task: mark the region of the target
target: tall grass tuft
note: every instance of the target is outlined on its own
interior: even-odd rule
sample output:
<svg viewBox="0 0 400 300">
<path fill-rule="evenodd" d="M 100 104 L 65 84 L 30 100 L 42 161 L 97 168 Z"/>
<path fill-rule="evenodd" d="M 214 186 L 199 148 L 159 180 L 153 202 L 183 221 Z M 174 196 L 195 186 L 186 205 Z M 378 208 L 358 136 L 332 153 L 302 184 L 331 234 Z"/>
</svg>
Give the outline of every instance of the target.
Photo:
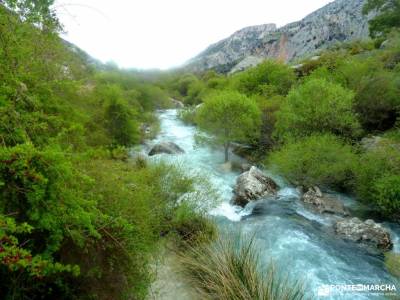
<svg viewBox="0 0 400 300">
<path fill-rule="evenodd" d="M 193 247 L 181 254 L 181 260 L 184 271 L 194 286 L 200 292 L 203 299 L 238 300 L 297 300 L 306 299 L 304 285 L 299 281 L 293 281 L 287 276 L 283 276 L 271 263 L 265 271 L 261 270 L 261 265 L 259 256 L 259 252 L 255 244 L 254 238 L 234 237 L 228 235 L 228 237 L 218 239 L 215 243 Z"/>
</svg>

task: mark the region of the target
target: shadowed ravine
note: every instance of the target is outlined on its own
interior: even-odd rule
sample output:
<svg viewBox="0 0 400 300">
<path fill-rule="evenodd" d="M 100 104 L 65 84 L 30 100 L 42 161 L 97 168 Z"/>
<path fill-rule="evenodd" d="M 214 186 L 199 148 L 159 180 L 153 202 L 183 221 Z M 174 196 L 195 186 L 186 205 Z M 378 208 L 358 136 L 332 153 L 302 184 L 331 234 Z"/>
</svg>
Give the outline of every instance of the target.
<svg viewBox="0 0 400 300">
<path fill-rule="evenodd" d="M 305 282 L 311 295 L 316 297 L 318 286 L 325 284 L 386 284 L 395 283 L 395 279 L 385 270 L 383 255 L 337 237 L 333 232 L 331 224 L 334 220 L 333 216 L 320 215 L 307 210 L 299 200 L 299 195 L 295 188 L 288 185 L 279 177 L 264 170 L 267 174 L 272 176 L 282 187 L 278 194 L 278 200 L 266 199 L 250 204 L 244 209 L 233 206 L 229 203 L 232 196 L 232 188 L 239 173 L 235 171 L 225 170 L 221 167 L 224 160 L 222 149 L 213 149 L 204 145 L 199 146 L 195 144 L 195 136 L 197 129 L 180 121 L 177 115 L 177 110 L 166 110 L 159 113 L 161 124 L 161 132 L 151 144 L 164 140 L 173 141 L 187 152 L 181 155 L 165 155 L 157 156 L 151 159 L 162 159 L 174 164 L 179 164 L 189 172 L 199 172 L 207 177 L 220 194 L 221 202 L 212 197 L 208 200 L 214 207 L 209 210 L 209 214 L 214 216 L 219 227 L 251 234 L 255 232 L 257 242 L 262 251 L 261 255 L 263 262 L 268 263 L 272 259 L 283 270 L 292 276 L 300 278 Z M 394 244 L 394 251 L 400 252 L 400 227 L 389 223 L 384 223 L 385 227 L 390 228 Z M 338 195 L 344 203 L 355 215 L 361 214 L 361 208 L 354 200 L 344 195 Z M 329 299 L 371 299 L 367 294 L 351 294 L 333 296 Z M 241 160 L 233 155 L 232 159 Z M 178 277 L 171 276 L 167 278 L 173 279 Z M 372 299 L 380 299 L 378 295 Z M 175 299 L 180 299 L 178 294 Z"/>
</svg>

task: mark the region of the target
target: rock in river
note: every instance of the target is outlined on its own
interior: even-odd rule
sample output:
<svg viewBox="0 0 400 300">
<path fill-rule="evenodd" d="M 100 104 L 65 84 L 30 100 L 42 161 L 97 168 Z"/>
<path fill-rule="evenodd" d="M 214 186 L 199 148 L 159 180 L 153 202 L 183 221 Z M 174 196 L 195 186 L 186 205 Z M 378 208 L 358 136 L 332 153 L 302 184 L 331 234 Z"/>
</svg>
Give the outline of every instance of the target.
<svg viewBox="0 0 400 300">
<path fill-rule="evenodd" d="M 167 154 L 180 154 L 185 153 L 185 151 L 177 145 L 175 143 L 166 141 L 162 141 L 153 146 L 148 155 L 151 156 L 164 153 Z"/>
<path fill-rule="evenodd" d="M 279 187 L 273 180 L 265 175 L 256 167 L 252 166 L 249 171 L 242 173 L 237 179 L 236 184 L 234 190 L 234 195 L 232 200 L 234 204 L 244 207 L 248 202 L 256 200 L 263 196 L 270 195 L 276 195 Z"/>
<path fill-rule="evenodd" d="M 349 218 L 337 222 L 335 225 L 335 232 L 340 235 L 346 239 L 374 246 L 380 249 L 385 250 L 389 250 L 392 248 L 393 244 L 388 230 L 372 220 L 368 220 L 364 221 L 364 222 L 357 218 Z"/>
<path fill-rule="evenodd" d="M 303 202 L 309 205 L 319 213 L 323 213 L 336 214 L 344 216 L 350 215 L 340 200 L 332 196 L 327 194 L 323 194 L 319 188 L 315 186 L 309 189 L 301 198 Z"/>
<path fill-rule="evenodd" d="M 175 107 L 173 108 L 181 109 L 179 108 L 184 108 L 184 104 L 180 101 L 172 98 L 170 99 L 172 104 Z"/>
</svg>

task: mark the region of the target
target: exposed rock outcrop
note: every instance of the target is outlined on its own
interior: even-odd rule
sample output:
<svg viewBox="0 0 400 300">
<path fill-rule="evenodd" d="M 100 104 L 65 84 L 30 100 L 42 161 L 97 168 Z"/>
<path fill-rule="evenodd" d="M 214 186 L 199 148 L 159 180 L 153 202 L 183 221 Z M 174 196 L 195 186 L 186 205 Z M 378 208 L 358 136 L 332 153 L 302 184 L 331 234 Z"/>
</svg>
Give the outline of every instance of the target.
<svg viewBox="0 0 400 300">
<path fill-rule="evenodd" d="M 185 153 L 185 151 L 177 145 L 175 143 L 167 141 L 162 141 L 153 146 L 148 155 L 151 156 L 164 153 L 167 154 L 180 154 Z"/>
<path fill-rule="evenodd" d="M 361 13 L 366 0 L 336 0 L 307 16 L 300 21 L 289 24 L 277 29 L 275 24 L 269 24 L 247 27 L 236 32 L 229 37 L 210 46 L 204 51 L 187 63 L 187 68 L 193 71 L 201 71 L 213 68 L 221 72 L 238 71 L 258 63 L 264 59 L 269 58 L 279 59 L 288 62 L 305 56 L 309 56 L 336 43 L 366 38 L 369 33 L 368 22 L 375 14 L 366 16 Z"/>
<path fill-rule="evenodd" d="M 366 151 L 376 150 L 385 139 L 379 136 L 372 136 L 370 137 L 364 137 L 361 141 L 360 143 L 362 148 Z"/>
<path fill-rule="evenodd" d="M 351 218 L 338 221 L 335 225 L 335 232 L 344 238 L 356 242 L 363 243 L 369 245 L 374 246 L 382 250 L 390 250 L 393 246 L 393 244 L 389 232 L 379 224 L 374 222 L 373 220 L 368 220 L 364 221 L 364 222 L 357 218 Z"/>
<path fill-rule="evenodd" d="M 234 196 L 232 202 L 237 205 L 244 207 L 248 202 L 257 200 L 262 197 L 267 195 L 276 196 L 279 187 L 272 179 L 265 175 L 256 167 L 252 166 L 249 171 L 242 173 L 237 179 L 236 184 L 234 190 Z"/>
<path fill-rule="evenodd" d="M 180 101 L 172 98 L 170 100 L 172 104 L 174 107 L 175 108 L 184 108 L 184 104 Z"/>
<path fill-rule="evenodd" d="M 301 200 L 305 203 L 310 206 L 319 213 L 324 213 L 335 214 L 344 216 L 348 216 L 349 214 L 347 210 L 344 206 L 342 202 L 336 198 L 334 196 L 322 193 L 320 189 L 317 186 L 310 188 L 307 192 L 302 195 Z"/>
</svg>

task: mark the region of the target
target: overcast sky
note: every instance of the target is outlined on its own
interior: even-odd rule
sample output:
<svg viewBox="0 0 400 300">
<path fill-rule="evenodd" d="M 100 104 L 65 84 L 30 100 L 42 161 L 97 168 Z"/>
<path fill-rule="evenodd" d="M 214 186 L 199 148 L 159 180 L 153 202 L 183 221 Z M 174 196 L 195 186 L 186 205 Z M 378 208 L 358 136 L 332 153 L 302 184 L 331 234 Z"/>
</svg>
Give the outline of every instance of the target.
<svg viewBox="0 0 400 300">
<path fill-rule="evenodd" d="M 158 0 L 56 0 L 55 7 L 67 33 L 64 37 L 84 50 L 94 57 L 104 62 L 115 61 L 120 67 L 131 68 L 159 68 L 164 69 L 180 65 L 203 50 L 209 45 L 226 37 L 243 27 L 268 23 L 275 23 L 279 26 L 301 19 L 315 10 L 333 1 L 330 0 Z"/>
</svg>

